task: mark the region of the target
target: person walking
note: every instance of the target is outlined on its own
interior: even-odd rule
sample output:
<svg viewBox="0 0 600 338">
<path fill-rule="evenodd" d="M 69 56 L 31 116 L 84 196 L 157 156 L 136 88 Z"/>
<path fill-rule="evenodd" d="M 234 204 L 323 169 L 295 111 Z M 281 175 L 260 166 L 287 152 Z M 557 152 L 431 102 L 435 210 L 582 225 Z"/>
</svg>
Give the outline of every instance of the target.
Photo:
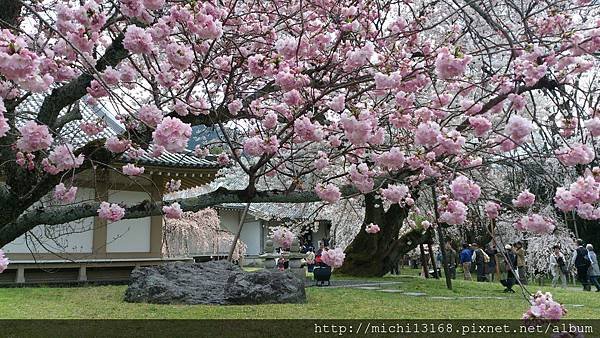
<svg viewBox="0 0 600 338">
<path fill-rule="evenodd" d="M 508 293 L 516 293 L 512 288 L 516 282 L 516 278 L 515 274 L 516 270 L 517 258 L 510 244 L 506 244 L 504 248 L 504 255 L 502 255 L 502 260 L 500 261 L 504 263 L 500 265 L 501 273 L 501 277 L 500 282 L 505 288 L 503 292 Z"/>
<path fill-rule="evenodd" d="M 550 269 L 553 277 L 552 282 L 552 287 L 556 287 L 560 278 L 562 287 L 562 288 L 566 288 L 567 284 L 566 277 L 568 271 L 565 258 L 563 254 L 562 254 L 560 250 L 560 246 L 556 245 L 553 247 L 553 251 L 550 257 Z"/>
<path fill-rule="evenodd" d="M 515 244 L 515 254 L 517 258 L 517 273 L 518 273 L 517 277 L 521 283 L 522 284 L 527 284 L 526 271 L 526 266 L 525 257 L 526 253 L 523 247 L 523 243 L 520 241 Z"/>
<path fill-rule="evenodd" d="M 486 271 L 486 266 L 490 260 L 489 256 L 480 248 L 478 244 L 474 243 L 474 250 L 472 256 L 472 264 L 475 264 L 476 268 L 477 276 L 477 282 L 484 282 L 487 280 L 485 275 Z"/>
<path fill-rule="evenodd" d="M 487 264 L 486 268 L 486 272 L 487 280 L 490 281 L 494 281 L 494 277 L 496 270 L 496 256 L 498 252 L 494 244 L 489 244 L 486 249 L 485 252 L 489 258 L 489 262 Z"/>
<path fill-rule="evenodd" d="M 460 253 L 460 262 L 463 269 L 464 277 L 465 280 L 472 280 L 470 271 L 471 267 L 472 257 L 472 252 L 469 247 L 470 246 L 466 243 L 462 244 L 463 249 Z"/>
<path fill-rule="evenodd" d="M 588 252 L 588 257 L 590 262 L 590 266 L 588 269 L 588 273 L 590 281 L 596 288 L 596 292 L 600 292 L 600 284 L 598 280 L 600 276 L 600 267 L 598 263 L 597 255 L 596 255 L 592 244 L 586 244 L 586 248 Z"/>
<path fill-rule="evenodd" d="M 577 277 L 583 287 L 583 291 L 591 291 L 591 287 L 589 283 L 588 270 L 591 264 L 588 255 L 588 251 L 583 246 L 583 242 L 580 238 L 576 240 L 577 247 L 574 251 L 571 260 L 571 266 L 575 266 L 577 273 Z"/>
</svg>

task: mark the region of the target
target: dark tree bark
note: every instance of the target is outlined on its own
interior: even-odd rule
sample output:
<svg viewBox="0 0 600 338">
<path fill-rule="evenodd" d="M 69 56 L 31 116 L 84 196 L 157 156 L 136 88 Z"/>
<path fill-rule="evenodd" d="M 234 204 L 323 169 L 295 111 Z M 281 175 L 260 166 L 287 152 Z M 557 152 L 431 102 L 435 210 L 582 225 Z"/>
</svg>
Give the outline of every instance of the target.
<svg viewBox="0 0 600 338">
<path fill-rule="evenodd" d="M 360 231 L 346 250 L 346 257 L 343 265 L 338 271 L 344 274 L 359 276 L 382 276 L 391 271 L 393 265 L 397 263 L 405 254 L 413 249 L 419 244 L 425 242 L 429 237 L 419 229 L 412 230 L 399 238 L 399 231 L 408 214 L 408 209 L 400 207 L 397 203 L 385 211 L 380 200 L 375 200 L 375 193 L 365 194 L 365 217 Z M 378 224 L 381 229 L 379 233 L 373 234 L 366 233 L 365 228 L 368 223 Z"/>
</svg>

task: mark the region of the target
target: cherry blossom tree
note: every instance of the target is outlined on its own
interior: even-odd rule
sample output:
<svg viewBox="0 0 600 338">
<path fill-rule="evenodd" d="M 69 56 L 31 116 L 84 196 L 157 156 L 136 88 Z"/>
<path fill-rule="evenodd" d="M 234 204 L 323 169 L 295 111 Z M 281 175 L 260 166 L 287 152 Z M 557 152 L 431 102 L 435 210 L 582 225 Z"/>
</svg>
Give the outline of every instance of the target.
<svg viewBox="0 0 600 338">
<path fill-rule="evenodd" d="M 552 157 L 570 172 L 556 198 L 559 209 L 573 210 L 587 219 L 598 219 L 599 184 L 596 180 L 594 137 L 598 137 L 598 89 L 595 84 L 600 36 L 598 5 L 589 0 L 565 1 L 370 1 L 366 0 L 242 1 L 123 0 L 119 1 L 1 0 L 0 43 L 0 165 L 4 180 L 0 185 L 0 247 L 40 224 L 59 224 L 94 215 L 111 220 L 159 215 L 174 217 L 223 202 L 335 202 L 364 195 L 365 216 L 359 232 L 347 249 L 343 270 L 357 274 L 380 275 L 389 270 L 401 243 L 400 228 L 425 186 L 434 185 L 438 191 L 439 217 L 432 222 L 458 227 L 466 221 L 468 207 L 485 202 L 498 202 L 494 192 L 486 190 L 486 169 L 499 161 L 517 162 L 528 156 L 541 166 Z M 105 166 L 131 177 L 144 171 L 137 163 L 122 169 L 110 166 L 124 155 L 134 160 L 143 154 L 158 156 L 166 151 L 201 157 L 217 152 L 220 165 L 236 165 L 246 178 L 242 189 L 223 189 L 170 202 L 148 201 L 135 205 L 119 205 L 96 201 L 68 204 L 74 194 L 73 175 Z M 108 106 L 126 130 L 118 136 L 102 137 L 102 121 L 80 121 L 76 107 L 82 103 Z M 519 229 L 541 232 L 552 232 L 554 225 L 530 208 L 530 195 L 513 196 L 522 215 Z M 220 139 L 193 150 L 186 149 L 193 125 L 213 125 L 220 130 Z M 79 145 L 60 132 L 69 124 L 77 124 L 92 140 Z M 34 204 L 49 193 L 55 195 L 58 205 L 39 207 Z M 41 96 L 44 102 L 33 112 L 25 107 L 29 99 Z"/>
</svg>

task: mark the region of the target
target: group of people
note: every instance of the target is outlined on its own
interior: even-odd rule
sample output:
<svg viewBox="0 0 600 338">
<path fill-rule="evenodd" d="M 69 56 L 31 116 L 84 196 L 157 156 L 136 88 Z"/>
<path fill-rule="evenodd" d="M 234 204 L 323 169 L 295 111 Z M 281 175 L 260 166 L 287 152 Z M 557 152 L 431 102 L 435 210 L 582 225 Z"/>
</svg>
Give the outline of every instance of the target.
<svg viewBox="0 0 600 338">
<path fill-rule="evenodd" d="M 560 246 L 557 245 L 553 247 L 553 252 L 550 257 L 550 267 L 553 277 L 552 286 L 556 287 L 560 279 L 563 288 L 567 286 L 567 276 L 574 266 L 576 270 L 577 278 L 582 285 L 584 291 L 591 291 L 591 285 L 596 286 L 596 292 L 600 292 L 600 283 L 598 280 L 600 277 L 600 269 L 593 245 L 589 244 L 585 245 L 581 239 L 576 240 L 576 248 L 571 255 L 571 259 L 568 263 L 567 260 L 560 250 Z"/>
<path fill-rule="evenodd" d="M 494 281 L 496 276 L 500 276 L 500 274 L 506 279 L 513 276 L 525 282 L 526 278 L 526 269 L 525 252 L 522 242 L 518 242 L 513 245 L 506 244 L 503 251 L 499 251 L 494 244 L 489 244 L 485 248 L 476 243 L 471 244 L 465 243 L 462 245 L 462 249 L 457 258 L 458 264 L 462 267 L 465 280 L 472 280 L 472 273 L 476 273 L 478 282 Z M 450 270 L 452 275 L 455 276 L 456 264 L 452 264 L 456 253 L 448 243 L 447 250 L 449 253 Z"/>
<path fill-rule="evenodd" d="M 447 256 L 449 274 L 452 278 L 456 278 L 456 267 L 461 265 L 465 280 L 472 280 L 472 273 L 476 273 L 477 282 L 494 281 L 496 275 L 505 287 L 505 292 L 514 292 L 512 288 L 516 283 L 527 284 L 526 271 L 526 252 L 521 241 L 511 244 L 506 244 L 503 250 L 499 250 L 492 244 L 482 247 L 476 243 L 471 244 L 463 243 L 461 252 L 457 253 L 448 242 L 445 247 Z M 577 278 L 585 291 L 591 291 L 592 285 L 596 288 L 596 292 L 600 292 L 600 266 L 592 244 L 585 245 L 579 238 L 576 242 L 577 247 L 573 252 L 569 261 L 563 254 L 559 245 L 553 247 L 549 260 L 550 269 L 552 276 L 552 286 L 556 287 L 560 281 L 563 288 L 567 286 L 567 277 L 572 270 L 576 271 Z"/>
</svg>

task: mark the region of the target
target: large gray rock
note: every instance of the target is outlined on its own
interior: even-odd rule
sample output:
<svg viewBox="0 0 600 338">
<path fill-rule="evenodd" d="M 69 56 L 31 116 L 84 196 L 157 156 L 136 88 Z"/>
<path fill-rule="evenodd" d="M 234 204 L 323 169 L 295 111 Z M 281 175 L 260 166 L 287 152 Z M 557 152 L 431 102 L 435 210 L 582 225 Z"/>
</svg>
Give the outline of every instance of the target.
<svg viewBox="0 0 600 338">
<path fill-rule="evenodd" d="M 303 281 L 292 273 L 273 270 L 262 270 L 255 272 L 246 272 L 239 267 L 226 261 L 213 262 L 195 263 L 174 262 L 152 267 L 138 267 L 132 271 L 129 286 L 125 294 L 125 301 L 138 303 L 143 302 L 161 304 L 254 304 L 277 303 L 306 303 L 306 298 Z"/>
</svg>

